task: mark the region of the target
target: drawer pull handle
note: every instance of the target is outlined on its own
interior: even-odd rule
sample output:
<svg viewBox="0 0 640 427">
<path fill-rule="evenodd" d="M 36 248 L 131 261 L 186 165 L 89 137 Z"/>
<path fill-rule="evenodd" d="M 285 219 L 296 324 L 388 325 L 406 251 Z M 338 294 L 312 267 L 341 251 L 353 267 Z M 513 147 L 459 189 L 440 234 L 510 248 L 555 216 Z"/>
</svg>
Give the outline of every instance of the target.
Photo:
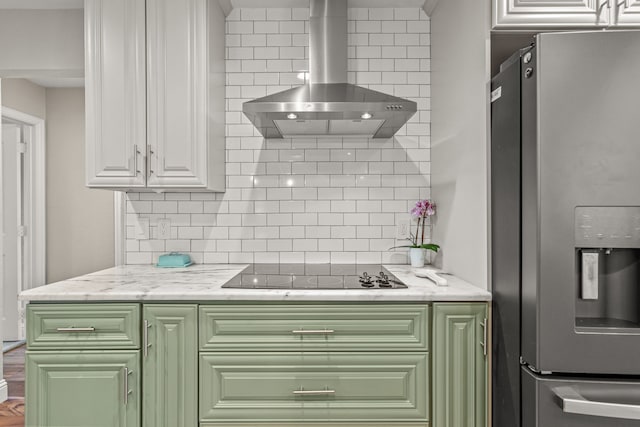
<svg viewBox="0 0 640 427">
<path fill-rule="evenodd" d="M 328 389 L 320 390 L 305 390 L 301 388 L 302 389 L 296 390 L 295 389 L 292 393 L 295 395 L 332 395 L 336 393 L 336 392 L 337 391 Z"/>
<path fill-rule="evenodd" d="M 96 328 L 92 327 L 60 327 L 62 328 L 57 328 L 57 332 L 69 332 L 73 333 L 84 332 L 94 332 Z"/>
<path fill-rule="evenodd" d="M 294 334 L 303 335 L 324 335 L 331 334 L 335 333 L 335 331 L 331 329 L 315 330 L 306 330 L 300 329 L 298 330 L 294 330 L 290 331 Z"/>
</svg>

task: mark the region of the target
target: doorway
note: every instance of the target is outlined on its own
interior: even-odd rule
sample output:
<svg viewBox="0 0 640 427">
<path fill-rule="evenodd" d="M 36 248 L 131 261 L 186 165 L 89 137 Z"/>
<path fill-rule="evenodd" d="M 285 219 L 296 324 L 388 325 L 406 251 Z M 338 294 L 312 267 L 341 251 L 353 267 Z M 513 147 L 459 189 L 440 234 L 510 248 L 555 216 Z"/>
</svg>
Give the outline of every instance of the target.
<svg viewBox="0 0 640 427">
<path fill-rule="evenodd" d="M 44 149 L 44 120 L 8 108 L 2 107 L 2 132 L 0 156 L 0 176 L 2 198 L 0 203 L 2 234 L 0 240 L 2 244 L 2 309 L 3 339 L 8 347 L 25 339 L 25 304 L 18 300 L 18 295 L 21 291 L 45 284 L 45 193 L 44 170 L 45 166 Z"/>
</svg>

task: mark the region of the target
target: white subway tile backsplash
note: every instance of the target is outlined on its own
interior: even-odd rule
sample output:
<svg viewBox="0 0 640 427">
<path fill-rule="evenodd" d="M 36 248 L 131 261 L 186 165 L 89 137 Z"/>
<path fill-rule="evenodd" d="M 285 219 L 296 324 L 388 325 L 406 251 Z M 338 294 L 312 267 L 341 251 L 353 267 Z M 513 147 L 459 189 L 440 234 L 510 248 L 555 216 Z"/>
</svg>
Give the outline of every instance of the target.
<svg viewBox="0 0 640 427">
<path fill-rule="evenodd" d="M 352 21 L 362 20 L 367 21 L 365 20 L 369 20 L 369 13 L 370 9 L 366 8 L 351 8 L 349 9 L 348 10 L 348 19 Z"/>
<path fill-rule="evenodd" d="M 374 21 L 368 20 L 366 21 L 356 21 L 356 33 L 380 33 L 381 29 L 381 21 Z"/>
<path fill-rule="evenodd" d="M 280 33 L 287 33 L 292 34 L 301 33 L 305 33 L 305 21 L 280 21 Z"/>
<path fill-rule="evenodd" d="M 374 20 L 394 20 L 394 8 L 373 8 L 369 10 L 369 18 L 367 19 Z"/>
<path fill-rule="evenodd" d="M 407 22 L 402 20 L 398 21 L 393 20 L 389 21 L 381 21 L 381 32 L 384 33 L 403 34 L 407 32 Z"/>
<path fill-rule="evenodd" d="M 419 111 L 393 140 L 338 137 L 264 140 L 242 113 L 242 102 L 302 84 L 301 73 L 308 71 L 308 8 L 270 8 L 236 9 L 227 17 L 226 164 L 228 189 L 225 193 L 129 193 L 126 206 L 127 214 L 126 262 L 132 264 L 150 264 L 164 251 L 189 252 L 195 262 L 214 263 L 243 262 L 375 263 L 379 262 L 406 263 L 406 250 L 388 251 L 395 243 L 396 223 L 408 216 L 408 211 L 417 199 L 430 196 L 430 21 L 420 8 L 368 8 L 349 9 L 348 76 L 350 82 L 417 101 Z M 157 235 L 157 219 L 171 219 L 171 239 L 135 241 L 135 224 L 139 216 L 150 218 L 152 239 Z"/>
<path fill-rule="evenodd" d="M 268 34 L 267 37 L 267 46 L 292 46 L 292 34 Z"/>
<path fill-rule="evenodd" d="M 266 8 L 245 8 L 240 10 L 241 20 L 244 21 L 264 21 L 266 18 Z"/>
<path fill-rule="evenodd" d="M 274 21 L 287 21 L 292 19 L 292 9 L 288 8 L 267 8 L 267 20 Z"/>
<path fill-rule="evenodd" d="M 230 34 L 253 34 L 254 25 L 252 21 L 227 21 L 227 32 Z"/>
<path fill-rule="evenodd" d="M 279 34 L 279 26 L 277 22 L 257 21 L 254 24 L 254 32 L 260 34 L 258 33 L 269 34 Z"/>
</svg>

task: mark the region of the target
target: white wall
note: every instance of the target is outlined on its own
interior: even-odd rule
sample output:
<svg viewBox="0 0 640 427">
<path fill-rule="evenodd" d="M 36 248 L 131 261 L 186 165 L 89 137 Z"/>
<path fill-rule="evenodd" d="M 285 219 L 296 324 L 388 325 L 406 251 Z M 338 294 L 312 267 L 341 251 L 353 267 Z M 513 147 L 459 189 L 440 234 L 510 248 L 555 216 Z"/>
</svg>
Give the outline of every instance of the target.
<svg viewBox="0 0 640 427">
<path fill-rule="evenodd" d="M 353 83 L 415 100 L 419 111 L 395 138 L 387 140 L 339 138 L 264 140 L 241 112 L 243 102 L 299 85 L 298 71 L 308 69 L 308 9 L 236 9 L 227 17 L 227 192 L 219 195 L 202 193 L 129 194 L 127 206 L 127 264 L 151 264 L 162 253 L 170 251 L 189 252 L 196 262 L 215 263 L 240 262 L 262 262 L 407 263 L 405 251 L 393 252 L 387 250 L 395 244 L 395 223 L 408 217 L 409 208 L 419 199 L 430 197 L 430 22 L 424 11 L 417 7 L 404 9 L 349 9 L 349 80 Z M 133 238 L 137 217 L 151 218 L 152 239 L 139 241 Z M 157 218 L 171 218 L 173 228 L 171 240 L 154 240 Z"/>
<path fill-rule="evenodd" d="M 47 191 L 47 283 L 65 279 L 114 266 L 114 218 L 113 195 L 112 191 L 93 190 L 85 187 L 84 161 L 85 122 L 84 105 L 84 89 L 46 89 Z"/>
<path fill-rule="evenodd" d="M 82 77 L 84 73 L 84 35 L 83 10 L 14 10 L 2 9 L 0 13 L 0 77 Z"/>
<path fill-rule="evenodd" d="M 44 119 L 46 118 L 46 89 L 25 79 L 11 78 L 4 78 L 2 81 L 2 105 L 33 116 Z"/>
<path fill-rule="evenodd" d="M 488 149 L 489 133 L 490 29 L 490 2 L 474 0 L 444 0 L 439 2 L 432 14 L 432 102 L 433 108 L 432 153 L 432 194 L 438 205 L 439 212 L 434 224 L 434 240 L 441 244 L 443 249 L 436 259 L 436 263 L 444 269 L 482 288 L 488 288 L 489 251 L 488 232 Z"/>
</svg>

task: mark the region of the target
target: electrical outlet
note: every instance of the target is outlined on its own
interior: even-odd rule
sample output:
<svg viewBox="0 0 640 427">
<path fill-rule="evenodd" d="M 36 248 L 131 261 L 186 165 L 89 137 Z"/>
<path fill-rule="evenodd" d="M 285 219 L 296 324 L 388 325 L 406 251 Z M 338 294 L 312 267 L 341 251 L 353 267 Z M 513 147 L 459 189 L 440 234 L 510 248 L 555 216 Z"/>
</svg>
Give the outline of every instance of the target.
<svg viewBox="0 0 640 427">
<path fill-rule="evenodd" d="M 171 220 L 166 218 L 164 219 L 159 219 L 157 223 L 157 238 L 160 239 L 170 239 L 171 237 Z"/>
<path fill-rule="evenodd" d="M 402 240 L 409 239 L 410 237 L 410 223 L 409 218 L 404 218 L 406 219 L 401 219 L 396 226 L 396 240 Z"/>
</svg>

